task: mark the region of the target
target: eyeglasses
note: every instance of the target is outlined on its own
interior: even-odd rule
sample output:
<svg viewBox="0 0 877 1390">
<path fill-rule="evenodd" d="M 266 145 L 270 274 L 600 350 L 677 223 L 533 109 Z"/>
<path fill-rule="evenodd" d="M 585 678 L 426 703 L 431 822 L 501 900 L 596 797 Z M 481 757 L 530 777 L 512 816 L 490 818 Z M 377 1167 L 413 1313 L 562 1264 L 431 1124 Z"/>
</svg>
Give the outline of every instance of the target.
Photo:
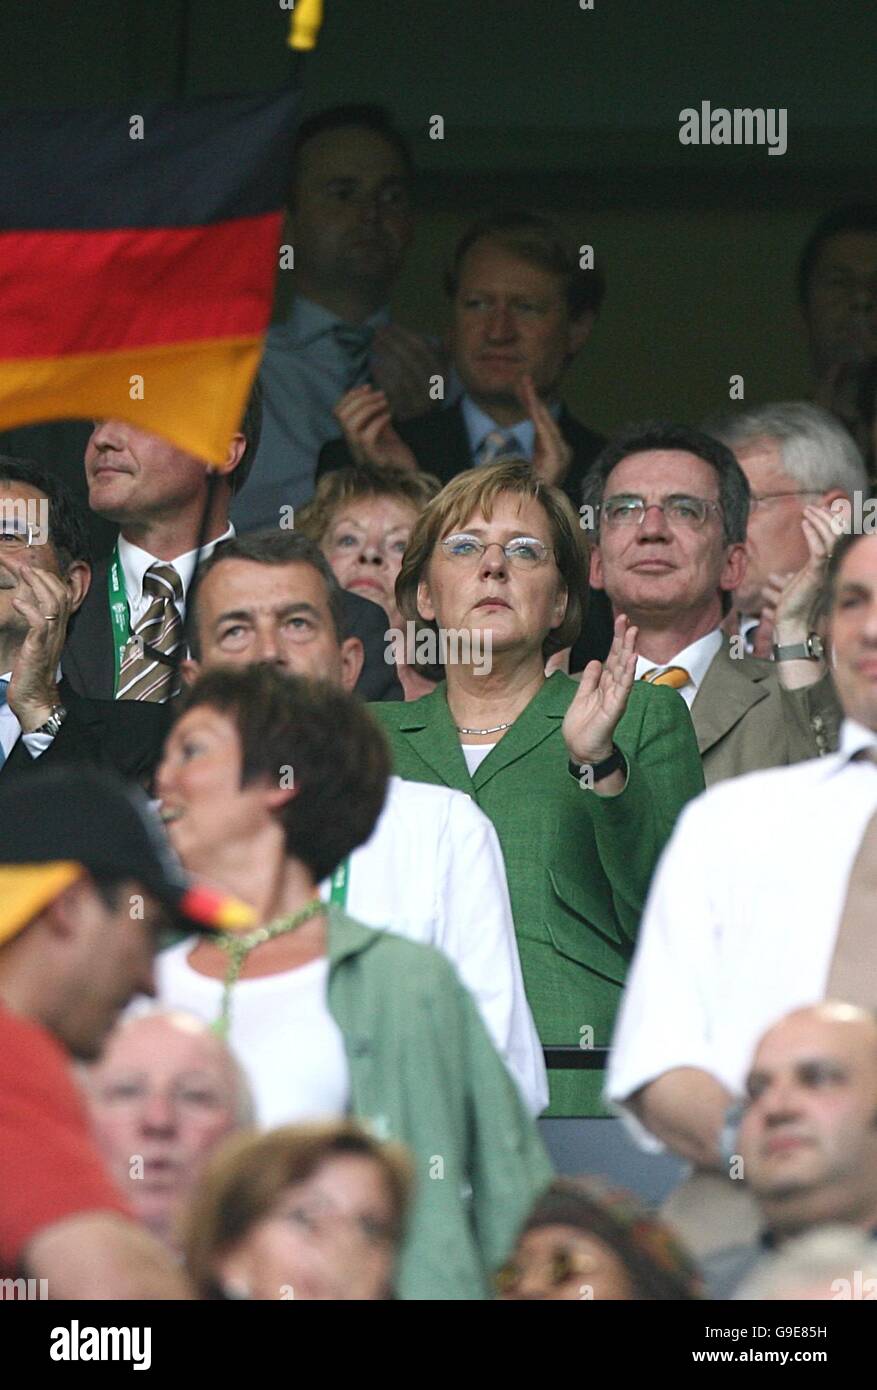
<svg viewBox="0 0 877 1390">
<path fill-rule="evenodd" d="M 446 557 L 459 565 L 474 566 L 478 564 L 488 548 L 493 545 L 499 545 L 510 565 L 516 569 L 527 570 L 535 568 L 545 563 L 553 552 L 541 541 L 536 538 L 523 536 L 513 538 L 503 545 L 498 542 L 485 543 L 469 533 L 453 535 L 442 540 L 441 547 Z"/>
<path fill-rule="evenodd" d="M 711 511 L 721 515 L 720 503 L 711 500 L 683 495 L 668 496 L 659 503 L 647 503 L 642 497 L 633 495 L 617 495 L 604 500 L 598 508 L 605 523 L 612 526 L 627 525 L 641 525 L 648 511 L 655 507 L 661 511 L 669 525 L 699 530 L 705 523 Z"/>
<path fill-rule="evenodd" d="M 0 552 L 10 552 L 29 548 L 35 544 L 35 537 L 37 533 L 34 528 L 29 525 L 21 527 L 0 525 Z"/>
<path fill-rule="evenodd" d="M 558 1247 L 545 1258 L 535 1263 L 531 1261 L 523 1262 L 512 1259 L 501 1268 L 495 1277 L 495 1286 L 498 1293 L 509 1294 L 517 1291 L 525 1277 L 538 1274 L 540 1286 L 554 1289 L 560 1287 L 573 1278 L 585 1278 L 593 1274 L 599 1266 L 595 1260 L 564 1247 Z"/>
<path fill-rule="evenodd" d="M 818 496 L 822 494 L 815 490 L 796 489 L 768 494 L 751 494 L 750 501 L 750 511 L 754 511 L 763 504 L 770 501 L 785 497 L 804 496 Z"/>
</svg>

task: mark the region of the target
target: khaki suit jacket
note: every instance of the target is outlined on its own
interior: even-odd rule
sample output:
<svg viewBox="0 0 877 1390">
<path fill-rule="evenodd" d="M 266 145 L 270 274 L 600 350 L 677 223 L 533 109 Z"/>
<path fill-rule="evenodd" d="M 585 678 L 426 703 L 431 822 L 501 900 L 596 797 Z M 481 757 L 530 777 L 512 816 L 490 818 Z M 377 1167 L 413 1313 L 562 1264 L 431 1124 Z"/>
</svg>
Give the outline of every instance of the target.
<svg viewBox="0 0 877 1390">
<path fill-rule="evenodd" d="M 785 766 L 836 751 L 842 712 L 830 672 L 811 687 L 789 691 L 780 686 L 774 662 L 746 655 L 732 657 L 729 638 L 725 637 L 691 705 L 691 715 L 702 759 L 706 786 L 749 771 Z"/>
</svg>

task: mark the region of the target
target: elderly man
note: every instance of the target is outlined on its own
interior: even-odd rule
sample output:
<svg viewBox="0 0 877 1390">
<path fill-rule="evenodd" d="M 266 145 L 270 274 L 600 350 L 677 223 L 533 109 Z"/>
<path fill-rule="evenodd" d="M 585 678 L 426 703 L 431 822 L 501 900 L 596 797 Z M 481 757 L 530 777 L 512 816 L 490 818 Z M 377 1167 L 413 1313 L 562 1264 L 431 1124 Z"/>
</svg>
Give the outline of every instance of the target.
<svg viewBox="0 0 877 1390">
<path fill-rule="evenodd" d="M 834 511 L 842 504 L 867 495 L 868 483 L 863 457 L 849 433 L 828 411 L 802 401 L 767 405 L 718 421 L 711 431 L 733 451 L 750 485 L 751 501 L 746 539 L 747 565 L 735 591 L 731 626 L 743 635 L 748 649 L 770 658 L 777 597 L 783 583 L 807 563 L 808 553 L 804 516 L 807 503 Z"/>
<path fill-rule="evenodd" d="M 615 1034 L 607 1096 L 627 1111 L 645 1148 L 667 1145 L 704 1172 L 726 1175 L 735 1147 L 725 1114 L 739 1094 L 758 1036 L 783 1012 L 831 998 L 871 1008 L 877 1005 L 877 967 L 872 913 L 877 874 L 877 535 L 842 535 L 829 562 L 824 600 L 835 678 L 845 718 L 837 754 L 728 781 L 707 791 L 684 811 L 656 872 Z M 722 1192 L 740 1187 L 723 1179 Z"/>
<path fill-rule="evenodd" d="M 487 1031 L 516 1081 L 530 1112 L 537 1115 L 548 1103 L 547 1079 L 541 1047 L 525 995 L 502 854 L 493 826 L 466 794 L 393 778 L 378 824 L 369 840 L 353 852 L 345 872 L 322 885 L 322 892 L 368 925 L 386 928 L 442 950 L 453 962 L 480 1009 Z M 276 532 L 238 538 L 219 546 L 206 564 L 198 586 L 193 627 L 194 657 L 185 666 L 186 679 L 225 665 L 271 664 L 285 675 L 303 674 L 328 680 L 350 691 L 355 685 L 362 662 L 362 644 L 344 630 L 341 587 L 318 545 L 299 533 Z"/>
<path fill-rule="evenodd" d="M 843 1223 L 877 1237 L 877 1018 L 872 1012 L 833 1001 L 822 1005 L 793 1011 L 767 1031 L 758 1044 L 745 1084 L 746 1101 L 737 1141 L 744 1178 L 757 1204 L 762 1226 L 761 1238 L 748 1244 L 735 1244 L 709 1257 L 705 1270 L 714 1298 L 727 1297 L 767 1250 L 781 1248 L 790 1240 L 832 1223 Z"/>
<path fill-rule="evenodd" d="M 740 641 L 723 636 L 721 626 L 733 592 L 745 577 L 749 487 L 730 450 L 715 439 L 682 426 L 655 424 L 631 429 L 603 450 L 584 482 L 582 523 L 597 528 L 591 568 L 591 586 L 606 590 L 616 615 L 624 613 L 637 628 L 637 678 L 678 689 L 691 711 L 708 785 L 747 771 L 793 763 L 828 751 L 835 744 L 839 713 L 832 681 L 818 650 L 808 655 L 809 611 L 824 574 L 824 564 L 837 535 L 830 513 L 812 508 L 806 513 L 801 541 L 809 562 L 785 593 L 777 630 L 776 665 L 744 655 Z"/>
<path fill-rule="evenodd" d="M 0 1111 L 0 1275 L 46 1279 L 51 1299 L 150 1299 L 187 1297 L 187 1287 L 163 1247 L 134 1221 L 103 1166 L 88 1130 L 87 1115 L 70 1073 L 69 1060 L 96 1058 L 120 1011 L 137 992 L 154 993 L 152 959 L 167 911 L 191 930 L 235 923 L 228 902 L 211 893 L 194 891 L 169 852 L 149 806 L 113 776 L 91 770 L 53 770 L 43 765 L 32 775 L 23 798 L 15 781 L 0 790 Z"/>
<path fill-rule="evenodd" d="M 384 107 L 347 104 L 324 110 L 302 123 L 298 133 L 290 177 L 289 212 L 284 244 L 292 247 L 291 263 L 282 262 L 277 296 L 285 319 L 270 329 L 261 374 L 265 399 L 264 431 L 247 495 L 236 500 L 232 515 L 243 531 L 277 525 L 286 506 L 298 506 L 310 500 L 320 446 L 340 433 L 333 407 L 349 388 L 368 381 L 385 392 L 399 418 L 407 418 L 432 408 L 428 385 L 433 374 L 446 372 L 443 358 L 427 340 L 391 321 L 389 302 L 414 234 L 411 186 L 414 170 L 410 150 Z M 295 290 L 290 307 L 289 282 Z"/>
<path fill-rule="evenodd" d="M 238 1127 L 252 1123 L 252 1109 L 247 1082 L 225 1043 L 204 1022 L 183 1013 L 157 1011 L 123 1018 L 108 1039 L 99 1059 L 85 1072 L 86 1093 L 97 1143 L 110 1171 L 136 1216 L 157 1238 L 173 1248 L 177 1244 L 179 1224 L 203 1166 L 218 1144 Z"/>
<path fill-rule="evenodd" d="M 83 510 L 59 480 L 30 462 L 0 457 L 0 780 L 31 771 L 43 760 L 53 766 L 61 761 L 110 765 L 131 778 L 147 777 L 161 748 L 165 722 L 155 706 L 116 706 L 115 702 L 82 698 L 62 675 L 59 663 L 70 623 L 86 598 L 92 576 Z"/>
</svg>

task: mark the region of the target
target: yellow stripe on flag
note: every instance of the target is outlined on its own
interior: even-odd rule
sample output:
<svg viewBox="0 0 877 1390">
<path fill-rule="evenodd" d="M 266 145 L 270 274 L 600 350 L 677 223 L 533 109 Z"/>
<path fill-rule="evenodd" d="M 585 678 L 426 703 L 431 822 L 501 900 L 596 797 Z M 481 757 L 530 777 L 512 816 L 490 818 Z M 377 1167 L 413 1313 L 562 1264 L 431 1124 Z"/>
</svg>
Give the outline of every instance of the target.
<svg viewBox="0 0 877 1390">
<path fill-rule="evenodd" d="M 226 461 L 231 436 L 238 430 L 262 354 L 263 339 L 246 337 L 128 349 L 112 352 L 62 357 L 0 360 L 0 430 L 38 421 L 71 418 L 121 419 L 170 439 L 176 446 L 214 466 Z"/>
<path fill-rule="evenodd" d="M 294 9 L 288 42 L 291 48 L 301 51 L 312 50 L 316 46 L 318 34 L 323 22 L 323 0 L 294 0 Z"/>
</svg>

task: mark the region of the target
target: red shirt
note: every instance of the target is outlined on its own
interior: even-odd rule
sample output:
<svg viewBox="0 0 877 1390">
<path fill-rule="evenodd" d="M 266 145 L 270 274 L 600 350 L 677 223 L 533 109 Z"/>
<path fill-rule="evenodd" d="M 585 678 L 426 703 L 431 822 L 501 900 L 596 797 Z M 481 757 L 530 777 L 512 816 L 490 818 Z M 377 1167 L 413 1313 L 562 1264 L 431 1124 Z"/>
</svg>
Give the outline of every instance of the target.
<svg viewBox="0 0 877 1390">
<path fill-rule="evenodd" d="M 70 1057 L 48 1031 L 32 1021 L 0 1008 L 0 1276 L 11 1277 L 19 1272 L 23 1253 L 31 1239 L 41 1230 L 75 1214 L 102 1211 L 130 1214 L 107 1172 L 91 1137 L 85 1105 L 72 1075 Z"/>
</svg>

